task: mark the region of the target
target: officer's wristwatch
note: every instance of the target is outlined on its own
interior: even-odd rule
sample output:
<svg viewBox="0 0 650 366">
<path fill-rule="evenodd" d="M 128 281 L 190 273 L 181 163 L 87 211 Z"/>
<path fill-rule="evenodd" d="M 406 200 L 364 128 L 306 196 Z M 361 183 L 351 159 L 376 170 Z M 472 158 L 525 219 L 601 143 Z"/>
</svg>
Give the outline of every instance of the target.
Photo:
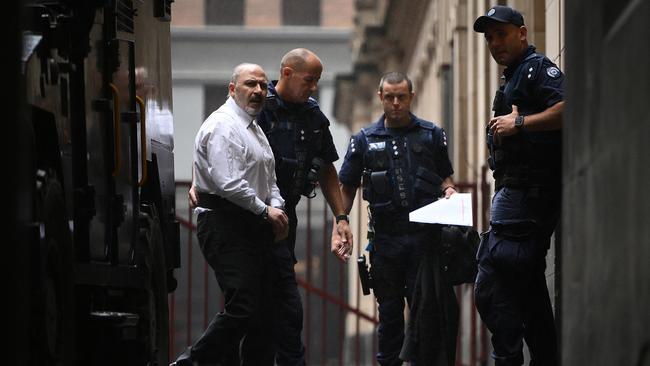
<svg viewBox="0 0 650 366">
<path fill-rule="evenodd" d="M 339 221 L 344 220 L 348 223 L 349 223 L 349 216 L 344 214 L 340 215 L 337 215 L 336 218 L 336 222 L 338 225 Z"/>
<path fill-rule="evenodd" d="M 522 115 L 516 116 L 514 126 L 518 129 L 522 129 L 524 122 L 524 116 Z"/>
</svg>

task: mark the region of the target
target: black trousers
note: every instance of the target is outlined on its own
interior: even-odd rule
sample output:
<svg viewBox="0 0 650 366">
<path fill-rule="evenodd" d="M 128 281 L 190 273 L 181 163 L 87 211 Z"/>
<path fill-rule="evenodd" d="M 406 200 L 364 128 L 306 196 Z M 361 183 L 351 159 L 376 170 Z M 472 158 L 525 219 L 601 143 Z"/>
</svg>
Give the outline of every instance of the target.
<svg viewBox="0 0 650 366">
<path fill-rule="evenodd" d="M 303 316 L 303 308 L 294 268 L 295 262 L 295 256 L 294 252 L 296 237 L 297 220 L 294 206 L 286 206 L 286 212 L 289 217 L 290 229 L 288 237 L 284 240 L 273 245 L 268 275 L 273 291 L 269 302 L 265 301 L 269 309 L 265 313 L 271 314 L 272 332 L 267 334 L 257 331 L 251 332 L 244 340 L 242 344 L 242 366 L 256 366 L 273 365 L 273 358 L 277 366 L 300 366 L 305 365 L 305 348 L 302 342 Z M 262 349 L 271 344 L 270 355 L 271 362 L 267 364 L 262 364 L 254 358 L 249 357 L 254 354 L 249 349 Z"/>
<path fill-rule="evenodd" d="M 250 332 L 272 333 L 263 315 L 263 301 L 270 296 L 270 286 L 266 273 L 273 242 L 273 236 L 270 224 L 253 214 L 243 210 L 236 212 L 229 210 L 214 210 L 200 213 L 197 220 L 197 234 L 202 252 L 206 260 L 214 271 L 217 281 L 224 295 L 224 310 L 216 314 L 202 335 L 177 361 L 182 366 L 194 360 L 200 364 L 214 364 L 228 366 L 240 364 L 239 346 L 242 339 Z M 269 345 L 259 344 L 260 349 L 246 348 L 246 357 L 257 365 L 272 364 L 274 361 L 263 359 L 272 353 L 265 349 Z"/>
</svg>

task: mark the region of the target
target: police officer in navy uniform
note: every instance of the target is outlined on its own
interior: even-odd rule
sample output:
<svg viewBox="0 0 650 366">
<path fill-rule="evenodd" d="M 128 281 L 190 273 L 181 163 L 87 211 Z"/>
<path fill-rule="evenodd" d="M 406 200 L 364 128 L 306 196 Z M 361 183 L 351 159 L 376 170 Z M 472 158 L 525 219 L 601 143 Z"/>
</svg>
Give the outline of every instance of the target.
<svg viewBox="0 0 650 366">
<path fill-rule="evenodd" d="M 299 48 L 286 53 L 281 61 L 280 80 L 270 83 L 266 103 L 257 120 L 267 137 L 275 155 L 277 183 L 285 203 L 285 210 L 289 218 L 289 237 L 274 247 L 272 268 L 273 294 L 271 305 L 274 330 L 272 335 L 248 336 L 242 344 L 244 362 L 247 349 L 255 350 L 264 348 L 261 343 L 273 342 L 276 362 L 279 366 L 305 365 L 304 348 L 301 338 L 303 319 L 302 305 L 294 270 L 297 220 L 296 207 L 302 195 L 311 198 L 315 195 L 314 188 L 319 185 L 335 217 L 335 225 L 343 240 L 330 250 L 342 260 L 346 260 L 352 248 L 352 238 L 348 218 L 345 214 L 338 184 L 338 176 L 333 163 L 338 157 L 329 128 L 330 122 L 320 109 L 319 104 L 310 95 L 315 92 L 323 69 L 321 60 L 310 50 Z"/>
<path fill-rule="evenodd" d="M 440 229 L 438 225 L 409 223 L 409 212 L 433 202 L 443 196 L 448 197 L 456 192 L 452 179 L 453 169 L 448 157 L 446 137 L 444 131 L 432 123 L 421 119 L 409 112 L 414 95 L 411 82 L 404 73 L 392 72 L 382 76 L 378 93 L 385 112 L 380 119 L 368 127 L 364 128 L 352 138 L 339 175 L 346 213 L 350 211 L 358 186 L 363 185 L 363 198 L 368 201 L 374 235 L 371 241 L 370 259 L 374 293 L 379 305 L 378 349 L 377 360 L 380 365 L 402 365 L 399 355 L 404 341 L 404 315 L 405 297 L 410 307 L 420 260 L 426 250 L 437 250 L 439 246 Z M 442 333 L 444 329 L 448 329 L 445 319 L 457 318 L 457 305 L 452 286 L 441 280 L 440 294 L 434 301 L 452 304 L 452 315 L 436 317 L 441 322 L 432 328 Z M 436 348 L 441 355 L 446 352 L 445 335 L 439 334 L 437 343 L 423 346 Z M 444 357 L 452 360 L 439 365 L 453 365 L 454 351 Z M 450 342 L 455 351 L 455 326 Z M 334 231 L 333 242 L 339 239 Z"/>
<path fill-rule="evenodd" d="M 526 341 L 531 355 L 531 365 L 556 365 L 558 361 L 555 329 L 552 309 L 545 278 L 546 253 L 550 246 L 550 238 L 559 220 L 561 197 L 561 137 L 563 102 L 563 75 L 557 66 L 527 42 L 527 32 L 522 15 L 517 11 L 507 6 L 495 6 L 474 22 L 474 30 L 484 34 L 488 48 L 497 63 L 506 67 L 504 71 L 505 83 L 498 90 L 493 104 L 494 116 L 488 123 L 486 128 L 490 167 L 494 172 L 496 190 L 491 209 L 490 231 L 483 236 L 478 254 L 479 270 L 476 281 L 476 306 L 483 320 L 492 333 L 493 355 L 497 366 L 523 365 L 522 339 Z"/>
<path fill-rule="evenodd" d="M 286 239 L 274 244 L 270 263 L 267 267 L 272 289 L 272 297 L 265 302 L 265 316 L 272 320 L 273 330 L 271 334 L 262 329 L 250 330 L 241 345 L 241 365 L 261 366 L 259 360 L 266 357 L 260 357 L 259 353 L 266 352 L 270 349 L 275 353 L 269 357 L 279 366 L 305 365 L 305 350 L 301 337 L 303 322 L 303 309 L 294 269 L 296 261 L 294 253 L 297 223 L 296 208 L 302 195 L 311 198 L 315 196 L 315 187 L 319 185 L 334 215 L 337 235 L 342 239 L 329 249 L 343 261 L 348 258 L 353 246 L 353 238 L 349 226 L 348 216 L 344 214 L 337 173 L 333 163 L 338 157 L 329 128 L 330 122 L 320 109 L 316 100 L 310 97 L 316 90 L 323 68 L 322 62 L 317 55 L 308 49 L 298 48 L 286 53 L 281 60 L 280 79 L 268 84 L 268 95 L 263 109 L 257 116 L 257 122 L 264 132 L 274 153 L 277 185 L 285 202 L 284 209 L 289 219 L 289 233 Z M 189 192 L 190 203 L 197 203 L 193 187 Z"/>
</svg>

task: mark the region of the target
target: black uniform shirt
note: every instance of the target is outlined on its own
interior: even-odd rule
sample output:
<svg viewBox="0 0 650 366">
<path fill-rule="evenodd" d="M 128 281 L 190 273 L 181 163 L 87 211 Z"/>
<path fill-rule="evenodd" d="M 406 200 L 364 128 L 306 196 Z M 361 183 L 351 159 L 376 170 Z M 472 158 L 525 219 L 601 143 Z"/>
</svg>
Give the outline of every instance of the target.
<svg viewBox="0 0 650 366">
<path fill-rule="evenodd" d="M 534 46 L 529 46 L 522 58 L 517 64 L 507 67 L 504 71 L 505 83 L 501 88 L 503 92 L 503 99 L 500 105 L 495 105 L 495 115 L 503 115 L 511 113 L 513 104 L 517 106 L 519 114 L 524 116 L 539 113 L 556 104 L 564 99 L 563 83 L 564 75 L 554 63 L 542 54 L 536 53 Z M 504 149 L 526 141 L 527 147 L 510 154 L 506 165 L 521 166 L 526 166 L 531 169 L 542 169 L 555 186 L 561 174 L 561 130 L 530 132 L 524 128 L 517 134 L 503 138 Z"/>
<path fill-rule="evenodd" d="M 320 109 L 315 99 L 311 98 L 305 103 L 298 104 L 286 102 L 280 98 L 275 89 L 277 81 L 273 81 L 269 86 L 267 101 L 265 106 L 258 116 L 257 122 L 264 131 L 274 152 L 276 164 L 277 185 L 288 206 L 298 204 L 299 196 L 292 197 L 292 192 L 294 192 L 296 164 L 296 144 L 307 148 L 307 161 L 311 162 L 314 157 L 320 158 L 326 164 L 336 161 L 338 157 L 329 128 L 330 122 Z M 301 140 L 304 135 L 308 142 L 304 144 L 305 140 Z"/>
</svg>

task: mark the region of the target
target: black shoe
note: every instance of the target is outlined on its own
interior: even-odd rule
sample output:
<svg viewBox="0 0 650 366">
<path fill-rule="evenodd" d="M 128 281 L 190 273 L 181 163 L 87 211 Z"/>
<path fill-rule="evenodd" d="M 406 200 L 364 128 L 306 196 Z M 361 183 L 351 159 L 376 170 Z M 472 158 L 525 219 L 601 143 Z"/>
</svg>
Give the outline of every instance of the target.
<svg viewBox="0 0 650 366">
<path fill-rule="evenodd" d="M 194 366 L 195 364 L 195 363 L 188 359 L 183 359 L 181 360 L 177 360 L 168 365 L 170 366 Z"/>
</svg>

